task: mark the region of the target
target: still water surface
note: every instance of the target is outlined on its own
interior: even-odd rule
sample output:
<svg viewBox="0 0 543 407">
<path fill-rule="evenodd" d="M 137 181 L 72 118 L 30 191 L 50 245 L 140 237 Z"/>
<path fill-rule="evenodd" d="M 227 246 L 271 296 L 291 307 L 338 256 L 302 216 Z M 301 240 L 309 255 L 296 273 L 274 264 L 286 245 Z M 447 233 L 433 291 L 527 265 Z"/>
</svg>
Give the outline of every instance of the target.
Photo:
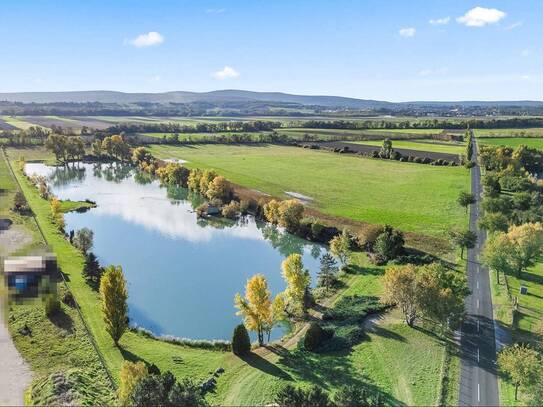
<svg viewBox="0 0 543 407">
<path fill-rule="evenodd" d="M 84 213 L 69 213 L 65 215 L 66 230 L 76 230 L 86 226 L 94 231 L 94 251 L 102 265 L 121 264 L 129 287 L 129 313 L 131 324 L 143 327 L 159 335 L 165 334 L 198 339 L 230 339 L 233 327 L 242 320 L 235 313 L 233 299 L 236 292 L 243 293 L 247 279 L 258 273 L 266 275 L 273 296 L 285 288 L 280 269 L 281 261 L 291 253 L 302 253 L 305 267 L 310 271 L 314 283 L 320 256 L 326 252 L 324 248 L 248 217 L 235 222 L 222 219 L 202 220 L 197 218 L 193 208 L 202 202 L 201 197 L 181 188 L 164 188 L 146 175 L 130 167 L 113 164 L 98 164 L 78 163 L 67 168 L 47 166 L 39 163 L 27 163 L 26 174 L 36 173 L 47 177 L 54 193 L 60 199 L 82 200 L 91 198 L 98 206 Z M 279 338 L 287 328 L 281 327 L 274 330 L 272 338 Z"/>
</svg>

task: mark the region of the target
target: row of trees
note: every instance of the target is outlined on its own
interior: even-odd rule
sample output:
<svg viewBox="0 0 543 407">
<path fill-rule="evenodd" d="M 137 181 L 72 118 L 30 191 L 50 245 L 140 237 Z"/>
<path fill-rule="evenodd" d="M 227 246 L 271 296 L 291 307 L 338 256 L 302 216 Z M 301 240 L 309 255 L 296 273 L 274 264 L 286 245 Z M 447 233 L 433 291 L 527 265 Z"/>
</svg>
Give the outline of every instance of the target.
<svg viewBox="0 0 543 407">
<path fill-rule="evenodd" d="M 131 157 L 131 149 L 129 144 L 122 135 L 114 135 L 110 136 L 106 136 L 101 140 L 97 139 L 91 144 L 91 148 L 92 154 L 96 157 L 101 158 L 104 156 L 122 161 L 128 161 Z"/>
<path fill-rule="evenodd" d="M 85 145 L 83 139 L 78 136 L 69 136 L 57 134 L 50 134 L 45 141 L 45 147 L 55 155 L 57 162 L 65 164 L 70 161 L 79 160 L 85 155 Z"/>
</svg>

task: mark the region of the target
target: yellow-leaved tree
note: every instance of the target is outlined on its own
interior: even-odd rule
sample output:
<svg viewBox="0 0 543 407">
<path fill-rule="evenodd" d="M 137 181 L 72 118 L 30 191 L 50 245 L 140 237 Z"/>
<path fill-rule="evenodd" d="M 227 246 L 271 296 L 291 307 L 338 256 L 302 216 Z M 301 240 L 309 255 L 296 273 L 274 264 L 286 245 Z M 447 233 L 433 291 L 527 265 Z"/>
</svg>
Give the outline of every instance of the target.
<svg viewBox="0 0 543 407">
<path fill-rule="evenodd" d="M 529 267 L 533 266 L 538 258 L 543 255 L 543 227 L 541 223 L 537 222 L 538 223 L 527 223 L 517 226 L 511 226 L 508 231 L 507 235 L 511 243 L 512 249 L 510 255 L 511 263 L 519 278 L 521 277 L 521 273 Z"/>
<path fill-rule="evenodd" d="M 273 326 L 273 313 L 271 295 L 266 278 L 261 274 L 257 274 L 248 280 L 246 286 L 245 297 L 242 297 L 238 292 L 235 297 L 235 305 L 239 310 L 236 314 L 244 317 L 244 323 L 247 328 L 257 333 L 259 345 L 262 346 L 264 343 L 264 333 L 270 333 Z"/>
<path fill-rule="evenodd" d="M 120 385 L 118 391 L 118 395 L 121 405 L 126 405 L 129 397 L 133 390 L 136 385 L 140 380 L 148 375 L 148 371 L 146 366 L 142 361 L 136 362 L 136 363 L 124 360 L 121 366 L 120 377 Z"/>
<path fill-rule="evenodd" d="M 383 278 L 383 293 L 381 297 L 381 301 L 386 304 L 397 305 L 401 311 L 407 324 L 412 328 L 418 315 L 418 292 L 416 266 L 409 264 L 408 265 L 388 267 Z"/>
<path fill-rule="evenodd" d="M 105 269 L 105 272 L 100 282 L 101 307 L 103 312 L 104 321 L 106 325 L 106 330 L 112 338 L 116 346 L 127 328 L 128 312 L 128 308 L 127 301 L 128 295 L 125 281 L 121 266 L 110 266 Z"/>
<path fill-rule="evenodd" d="M 282 275 L 288 285 L 284 292 L 285 298 L 287 303 L 294 313 L 298 315 L 303 314 L 307 308 L 307 304 L 306 300 L 310 283 L 310 276 L 308 270 L 304 269 L 302 258 L 301 254 L 293 253 L 286 258 L 282 263 Z"/>
</svg>

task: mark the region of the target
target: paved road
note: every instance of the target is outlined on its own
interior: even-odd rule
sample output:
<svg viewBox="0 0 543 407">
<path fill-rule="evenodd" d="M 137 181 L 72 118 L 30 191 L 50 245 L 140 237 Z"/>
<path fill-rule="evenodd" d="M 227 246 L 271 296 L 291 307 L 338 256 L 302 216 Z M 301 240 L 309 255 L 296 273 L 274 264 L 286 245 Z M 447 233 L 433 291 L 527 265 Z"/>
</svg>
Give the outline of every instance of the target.
<svg viewBox="0 0 543 407">
<path fill-rule="evenodd" d="M 476 166 L 471 169 L 472 192 L 477 198 L 477 203 L 472 206 L 470 213 L 470 229 L 478 234 L 478 242 L 475 248 L 468 251 L 468 266 L 467 270 L 468 284 L 472 294 L 466 300 L 466 307 L 467 315 L 462 327 L 461 346 L 462 353 L 459 403 L 463 406 L 499 406 L 499 399 L 496 369 L 496 349 L 489 275 L 488 270 L 479 263 L 478 256 L 486 238 L 485 232 L 477 228 L 477 221 L 480 209 L 480 200 L 482 193 L 480 168 Z M 475 138 L 473 136 L 474 152 L 475 157 L 477 149 Z"/>
</svg>

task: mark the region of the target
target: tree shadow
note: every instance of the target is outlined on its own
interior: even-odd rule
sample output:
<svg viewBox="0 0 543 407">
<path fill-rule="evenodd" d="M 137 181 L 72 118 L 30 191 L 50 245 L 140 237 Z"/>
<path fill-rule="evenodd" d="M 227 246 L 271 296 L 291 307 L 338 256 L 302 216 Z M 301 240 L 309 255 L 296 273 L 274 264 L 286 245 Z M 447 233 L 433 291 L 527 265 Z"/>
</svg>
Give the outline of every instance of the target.
<svg viewBox="0 0 543 407">
<path fill-rule="evenodd" d="M 62 308 L 54 314 L 49 317 L 50 321 L 58 328 L 66 331 L 70 334 L 74 332 L 73 325 L 73 320 Z"/>
<path fill-rule="evenodd" d="M 368 329 L 368 333 L 372 333 L 378 336 L 388 339 L 390 339 L 402 342 L 406 342 L 406 338 L 405 337 L 401 335 L 376 324 L 374 324 Z"/>
<path fill-rule="evenodd" d="M 254 352 L 251 352 L 246 355 L 240 356 L 243 361 L 252 367 L 261 371 L 265 373 L 279 378 L 284 380 L 291 381 L 293 380 L 291 376 L 286 372 L 274 364 L 265 359 Z"/>
</svg>

